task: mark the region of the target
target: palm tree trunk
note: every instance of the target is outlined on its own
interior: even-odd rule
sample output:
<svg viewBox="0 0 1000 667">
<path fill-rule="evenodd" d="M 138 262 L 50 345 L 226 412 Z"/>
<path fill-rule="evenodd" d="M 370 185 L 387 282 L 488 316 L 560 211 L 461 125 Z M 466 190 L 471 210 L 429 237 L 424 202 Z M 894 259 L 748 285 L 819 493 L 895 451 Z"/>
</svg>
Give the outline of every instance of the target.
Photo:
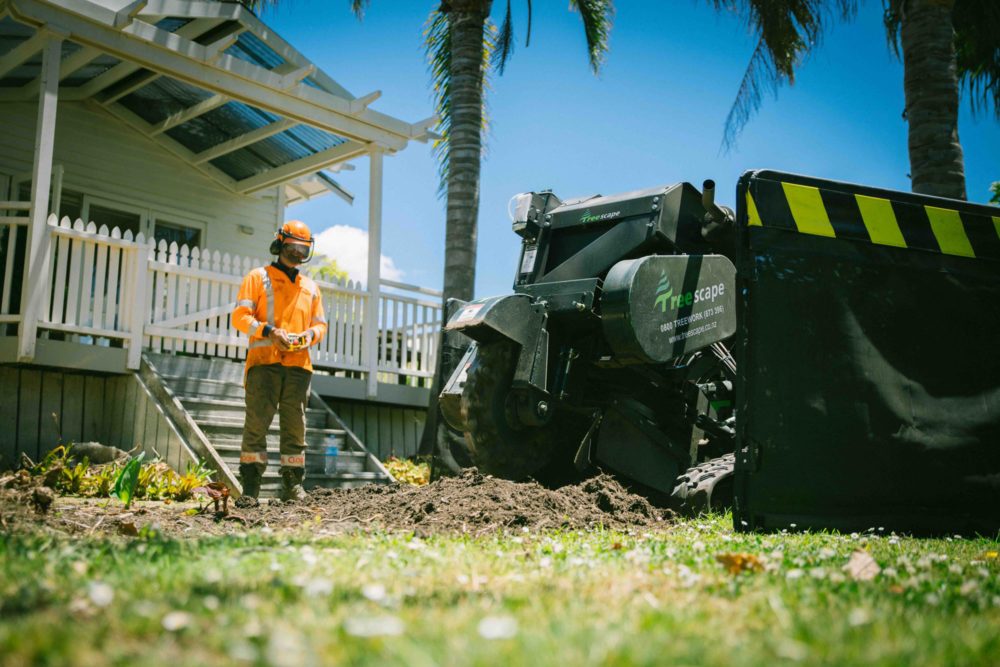
<svg viewBox="0 0 1000 667">
<path fill-rule="evenodd" d="M 482 142 L 484 67 L 483 51 L 485 22 L 492 0 L 452 0 L 447 15 L 451 25 L 452 46 L 451 67 L 451 100 L 452 112 L 447 183 L 445 263 L 443 287 L 444 298 L 471 299 L 474 293 L 480 172 Z"/>
<path fill-rule="evenodd" d="M 441 8 L 450 22 L 451 46 L 450 97 L 451 115 L 447 172 L 445 262 L 443 285 L 443 315 L 445 322 L 451 314 L 447 306 L 449 299 L 471 300 L 474 293 L 483 118 L 485 22 L 493 0 L 445 0 Z M 437 396 L 459 362 L 468 343 L 464 336 L 442 332 L 442 339 L 426 422 L 419 449 L 421 453 L 435 452 L 448 468 L 458 469 L 450 453 L 450 440 L 453 436 L 440 417 Z"/>
<path fill-rule="evenodd" d="M 904 4 L 900 33 L 904 67 L 905 116 L 909 124 L 909 151 L 912 187 L 913 192 L 962 199 L 966 198 L 963 154 L 958 135 L 958 83 L 952 12 L 954 0 L 907 0 Z"/>
</svg>

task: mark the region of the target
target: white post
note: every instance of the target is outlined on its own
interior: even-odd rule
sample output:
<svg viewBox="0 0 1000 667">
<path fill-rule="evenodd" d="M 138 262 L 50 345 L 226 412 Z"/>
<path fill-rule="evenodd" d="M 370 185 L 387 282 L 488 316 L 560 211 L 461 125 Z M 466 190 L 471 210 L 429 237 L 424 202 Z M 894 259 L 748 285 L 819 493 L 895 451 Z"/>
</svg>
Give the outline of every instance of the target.
<svg viewBox="0 0 1000 667">
<path fill-rule="evenodd" d="M 47 226 L 56 122 L 62 39 L 56 36 L 48 41 L 43 51 L 31 192 L 31 218 L 27 239 L 26 266 L 21 299 L 22 319 L 20 325 L 18 352 L 18 362 L 29 362 L 34 360 L 38 320 L 43 307 L 43 297 L 49 273 L 50 259 L 50 234 Z"/>
<path fill-rule="evenodd" d="M 148 283 L 150 247 L 141 234 L 136 237 L 136 244 L 130 251 L 134 253 L 134 260 L 131 264 L 133 272 L 130 288 L 133 292 L 131 309 L 130 336 L 126 367 L 130 370 L 138 370 L 140 366 L 144 334 L 144 326 L 149 316 L 149 292 Z M 127 289 L 122 300 L 130 298 Z"/>
<path fill-rule="evenodd" d="M 52 187 L 52 199 L 50 207 L 50 213 L 54 214 L 57 220 L 59 219 L 61 210 L 61 201 L 65 168 L 62 164 L 53 166 Z"/>
<path fill-rule="evenodd" d="M 367 394 L 369 398 L 375 398 L 377 394 L 378 354 L 378 333 L 379 329 L 378 318 L 380 283 L 382 196 L 383 153 L 380 147 L 373 147 L 369 153 L 370 161 L 369 210 L 367 286 L 368 300 L 365 312 L 364 347 L 368 372 L 367 377 Z"/>
</svg>

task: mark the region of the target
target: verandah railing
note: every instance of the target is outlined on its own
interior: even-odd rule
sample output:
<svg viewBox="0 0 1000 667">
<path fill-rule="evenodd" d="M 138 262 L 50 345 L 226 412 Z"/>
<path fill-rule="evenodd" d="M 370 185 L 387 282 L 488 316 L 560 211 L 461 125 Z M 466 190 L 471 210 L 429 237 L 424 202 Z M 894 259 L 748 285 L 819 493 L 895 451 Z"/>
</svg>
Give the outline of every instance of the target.
<svg viewBox="0 0 1000 667">
<path fill-rule="evenodd" d="M 27 229 L 30 219 L 27 215 L 30 210 L 30 202 L 8 201 L 0 201 L 0 331 L 8 324 L 16 324 L 21 320 L 20 304 Z"/>
<path fill-rule="evenodd" d="M 43 300 L 38 330 L 54 332 L 81 342 L 94 342 L 128 348 L 128 367 L 138 368 L 141 349 L 237 359 L 246 357 L 246 338 L 231 326 L 230 317 L 242 277 L 253 268 L 265 264 L 264 260 L 159 242 L 131 233 L 66 218 L 58 221 L 54 215 L 49 217 L 51 273 L 47 285 L 32 286 L 29 295 Z M 319 282 L 329 327 L 327 337 L 312 351 L 315 368 L 331 372 L 376 373 L 381 381 L 428 384 L 434 370 L 441 313 L 439 292 L 385 280 L 378 291 L 374 337 L 367 331 L 371 291 L 347 279 L 337 283 Z M 3 295 L 11 283 L 5 279 Z M 0 217 L 0 224 L 13 224 Z"/>
</svg>

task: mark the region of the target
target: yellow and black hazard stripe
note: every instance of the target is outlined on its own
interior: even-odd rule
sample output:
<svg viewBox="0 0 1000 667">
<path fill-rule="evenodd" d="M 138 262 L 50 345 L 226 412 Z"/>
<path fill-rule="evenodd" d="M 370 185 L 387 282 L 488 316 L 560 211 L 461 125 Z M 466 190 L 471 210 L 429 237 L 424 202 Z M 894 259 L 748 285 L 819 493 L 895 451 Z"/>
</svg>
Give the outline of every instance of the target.
<svg viewBox="0 0 1000 667">
<path fill-rule="evenodd" d="M 755 172 L 746 175 L 740 184 L 745 196 L 746 214 L 742 216 L 748 228 L 760 227 L 786 230 L 816 236 L 867 242 L 890 247 L 921 250 L 961 257 L 1000 260 L 1000 208 L 994 215 L 991 207 L 905 193 L 900 193 L 771 172 Z"/>
</svg>

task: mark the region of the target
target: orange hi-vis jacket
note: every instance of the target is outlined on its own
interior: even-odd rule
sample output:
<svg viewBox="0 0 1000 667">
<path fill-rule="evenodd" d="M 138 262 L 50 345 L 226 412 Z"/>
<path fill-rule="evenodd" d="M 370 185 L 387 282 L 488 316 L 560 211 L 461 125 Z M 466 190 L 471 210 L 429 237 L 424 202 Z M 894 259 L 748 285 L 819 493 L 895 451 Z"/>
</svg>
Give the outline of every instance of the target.
<svg viewBox="0 0 1000 667">
<path fill-rule="evenodd" d="M 266 323 L 295 335 L 312 331 L 311 345 L 317 344 L 323 337 L 328 329 L 318 285 L 311 278 L 299 273 L 293 283 L 283 271 L 272 266 L 255 268 L 242 281 L 236 306 L 232 314 L 233 325 L 250 339 L 246 362 L 246 371 L 255 365 L 276 364 L 303 368 L 312 372 L 312 366 L 308 347 L 300 350 L 282 352 L 267 338 L 262 335 Z"/>
</svg>

